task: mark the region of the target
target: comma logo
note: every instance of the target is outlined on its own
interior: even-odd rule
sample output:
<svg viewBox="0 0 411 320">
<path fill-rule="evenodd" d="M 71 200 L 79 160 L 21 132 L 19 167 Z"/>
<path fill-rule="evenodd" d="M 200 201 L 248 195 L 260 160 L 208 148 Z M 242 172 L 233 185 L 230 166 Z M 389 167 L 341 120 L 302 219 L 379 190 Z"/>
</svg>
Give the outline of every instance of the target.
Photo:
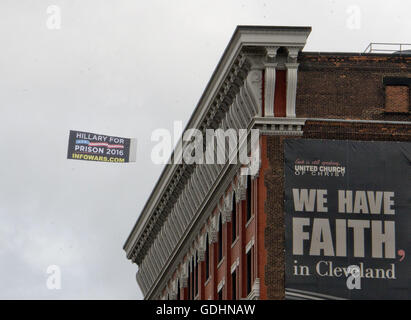
<svg viewBox="0 0 411 320">
<path fill-rule="evenodd" d="M 402 262 L 405 258 L 405 250 L 401 249 L 396 253 L 400 256 L 400 257 L 399 261 Z"/>
<path fill-rule="evenodd" d="M 47 269 L 47 274 L 50 274 L 47 279 L 46 284 L 47 288 L 50 290 L 60 290 L 61 288 L 61 271 L 59 266 L 55 265 L 49 265 Z"/>
</svg>

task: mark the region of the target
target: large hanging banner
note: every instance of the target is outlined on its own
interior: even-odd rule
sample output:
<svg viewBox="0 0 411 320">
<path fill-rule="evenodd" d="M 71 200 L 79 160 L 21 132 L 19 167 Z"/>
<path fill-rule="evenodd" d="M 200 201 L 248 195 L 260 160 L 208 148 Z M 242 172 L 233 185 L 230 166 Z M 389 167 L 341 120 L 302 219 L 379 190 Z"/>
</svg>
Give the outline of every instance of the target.
<svg viewBox="0 0 411 320">
<path fill-rule="evenodd" d="M 365 299 L 411 299 L 411 143 L 403 142 L 373 142 L 295 139 L 287 139 L 284 143 L 285 167 L 285 246 L 286 250 L 285 283 L 287 299 L 320 299 L 324 298 Z"/>
<path fill-rule="evenodd" d="M 136 147 L 137 143 L 136 139 L 123 138 L 92 133 L 71 130 L 69 136 L 69 140 L 67 158 L 70 159 L 107 162 L 123 163 L 128 162 L 136 162 Z"/>
</svg>

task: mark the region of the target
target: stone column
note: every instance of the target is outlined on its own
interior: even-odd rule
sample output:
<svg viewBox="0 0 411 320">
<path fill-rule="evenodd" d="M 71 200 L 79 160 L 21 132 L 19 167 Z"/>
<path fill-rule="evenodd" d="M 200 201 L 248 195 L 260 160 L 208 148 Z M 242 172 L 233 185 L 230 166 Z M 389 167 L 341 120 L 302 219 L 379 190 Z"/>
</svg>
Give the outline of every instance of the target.
<svg viewBox="0 0 411 320">
<path fill-rule="evenodd" d="M 295 118 L 296 116 L 295 106 L 296 102 L 297 84 L 297 73 L 299 64 L 297 63 L 286 63 L 287 73 L 287 94 L 286 113 L 286 117 L 288 117 Z"/>
<path fill-rule="evenodd" d="M 299 47 L 288 47 L 289 56 L 288 57 L 288 61 L 285 65 L 287 70 L 287 90 L 286 117 L 296 118 L 295 103 L 296 105 L 297 83 L 297 75 L 299 63 L 298 65 L 297 60 L 298 53 L 300 49 Z"/>
<path fill-rule="evenodd" d="M 264 91 L 264 117 L 274 117 L 274 101 L 275 93 L 276 71 L 277 64 L 275 61 L 277 53 L 278 47 L 266 47 L 266 60 L 264 64 L 265 68 Z"/>
</svg>

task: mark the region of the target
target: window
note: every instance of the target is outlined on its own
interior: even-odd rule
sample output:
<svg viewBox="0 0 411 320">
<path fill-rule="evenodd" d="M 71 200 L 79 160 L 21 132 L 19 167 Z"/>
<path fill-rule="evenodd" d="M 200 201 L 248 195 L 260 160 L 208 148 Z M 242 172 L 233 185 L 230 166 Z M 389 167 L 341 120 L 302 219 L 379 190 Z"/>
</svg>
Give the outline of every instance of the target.
<svg viewBox="0 0 411 320">
<path fill-rule="evenodd" d="M 237 300 L 237 278 L 236 274 L 237 274 L 236 270 L 232 273 L 231 277 L 232 285 L 232 300 Z"/>
<path fill-rule="evenodd" d="M 206 264 L 205 268 L 206 274 L 206 281 L 209 277 L 209 258 L 210 252 L 209 254 L 209 249 L 208 234 L 206 237 L 206 244 L 205 259 Z"/>
<path fill-rule="evenodd" d="M 237 221 L 236 204 L 236 198 L 234 193 L 233 197 L 232 208 L 232 243 L 236 240 L 237 236 Z"/>
<path fill-rule="evenodd" d="M 198 260 L 197 256 L 197 252 L 195 253 L 194 268 L 194 297 L 196 297 L 198 293 L 198 264 L 197 260 Z"/>
<path fill-rule="evenodd" d="M 251 291 L 252 273 L 252 254 L 251 256 L 252 250 L 250 249 L 247 254 L 246 260 L 247 266 L 246 264 L 247 272 L 247 280 L 246 278 L 247 284 L 246 288 L 247 290 L 247 296 L 249 295 Z"/>
<path fill-rule="evenodd" d="M 390 113 L 410 113 L 410 94 L 411 78 L 406 78 L 384 77 L 385 95 L 385 112 Z"/>
<path fill-rule="evenodd" d="M 193 299 L 194 297 L 194 279 L 194 269 L 193 258 L 191 258 L 190 263 L 190 289 L 189 291 L 190 299 Z"/>
<path fill-rule="evenodd" d="M 190 298 L 191 286 L 191 275 L 190 264 L 192 263 L 189 263 L 188 268 L 188 272 L 187 289 L 187 300 L 190 300 L 191 296 Z"/>
<path fill-rule="evenodd" d="M 223 289 L 222 287 L 218 293 L 218 300 L 223 300 Z"/>
<path fill-rule="evenodd" d="M 222 232 L 223 234 L 222 226 L 222 222 L 221 213 L 219 216 L 219 224 L 218 241 L 218 261 L 220 262 L 222 260 L 223 254 L 223 241 Z"/>
<path fill-rule="evenodd" d="M 246 207 L 247 213 L 247 221 L 249 221 L 251 217 L 252 210 L 251 205 L 252 207 L 252 197 L 251 179 L 249 174 L 247 177 L 247 188 L 246 199 L 246 203 L 247 209 Z"/>
<path fill-rule="evenodd" d="M 180 294 L 180 288 L 179 279 L 177 282 L 177 300 L 180 300 L 181 299 Z"/>
</svg>

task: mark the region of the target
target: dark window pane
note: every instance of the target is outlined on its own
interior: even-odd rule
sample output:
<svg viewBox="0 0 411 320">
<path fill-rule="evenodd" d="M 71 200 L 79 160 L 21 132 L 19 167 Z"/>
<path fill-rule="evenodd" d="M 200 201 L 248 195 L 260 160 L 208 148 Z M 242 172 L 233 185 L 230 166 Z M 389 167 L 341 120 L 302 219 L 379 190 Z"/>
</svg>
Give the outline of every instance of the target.
<svg viewBox="0 0 411 320">
<path fill-rule="evenodd" d="M 237 222 L 236 205 L 236 200 L 235 193 L 233 197 L 232 210 L 232 242 L 234 242 L 237 236 Z"/>
<path fill-rule="evenodd" d="M 205 269 L 206 267 L 206 281 L 209 277 L 209 250 L 208 235 L 206 238 L 206 250 L 205 254 L 206 264 Z"/>
<path fill-rule="evenodd" d="M 197 296 L 198 292 L 198 268 L 197 253 L 196 251 L 195 257 L 194 264 L 195 262 L 194 271 L 194 282 L 195 294 L 193 295 Z"/>
<path fill-rule="evenodd" d="M 247 199 L 246 203 L 247 207 L 247 222 L 251 217 L 251 202 L 252 198 L 251 187 L 251 179 L 249 175 L 247 177 L 247 195 L 246 199 Z"/>
<path fill-rule="evenodd" d="M 251 291 L 251 281 L 252 276 L 251 271 L 252 267 L 251 250 L 247 253 L 247 296 Z"/>
<path fill-rule="evenodd" d="M 235 270 L 232 274 L 232 300 L 236 300 L 237 299 L 237 295 L 236 293 L 237 289 L 237 285 L 236 281 L 237 282 L 236 272 Z"/>
<path fill-rule="evenodd" d="M 222 228 L 222 224 L 221 213 L 219 219 L 219 224 L 218 241 L 218 261 L 221 261 L 223 256 L 223 245 Z"/>
</svg>

